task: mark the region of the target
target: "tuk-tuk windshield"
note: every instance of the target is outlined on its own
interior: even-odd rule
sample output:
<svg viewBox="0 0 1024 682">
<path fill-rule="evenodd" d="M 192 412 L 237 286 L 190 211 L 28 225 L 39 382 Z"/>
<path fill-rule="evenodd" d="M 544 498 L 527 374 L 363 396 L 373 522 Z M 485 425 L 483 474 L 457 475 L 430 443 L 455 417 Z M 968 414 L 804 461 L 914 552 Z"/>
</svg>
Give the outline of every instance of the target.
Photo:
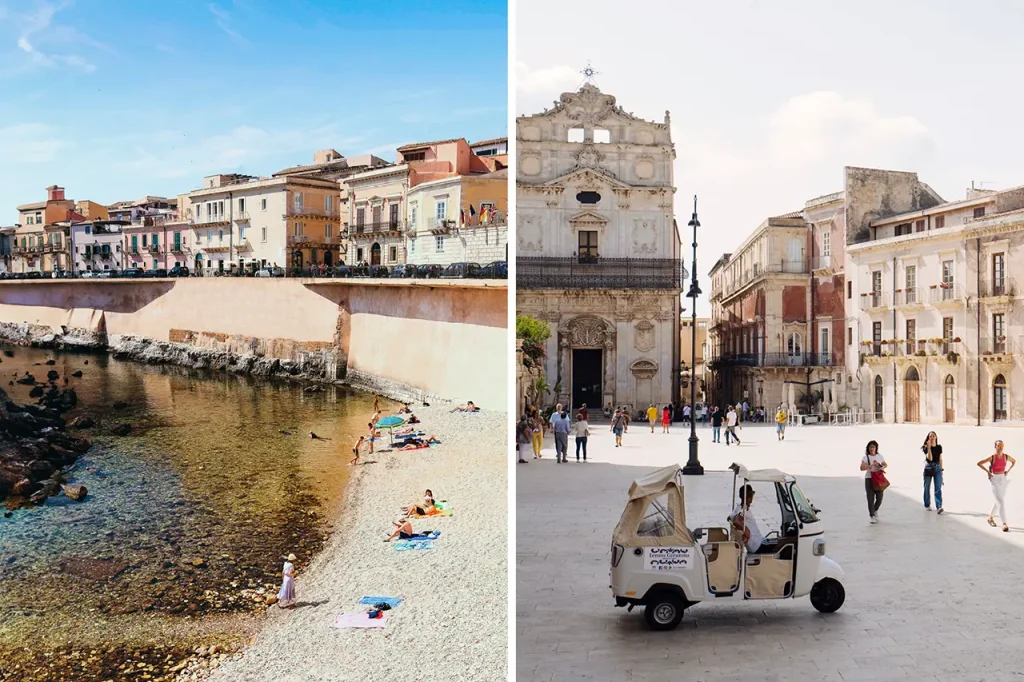
<svg viewBox="0 0 1024 682">
<path fill-rule="evenodd" d="M 795 507 L 796 513 L 802 523 L 813 523 L 819 520 L 815 512 L 813 507 L 804 495 L 795 482 L 790 484 L 789 489 L 791 498 Z"/>
</svg>

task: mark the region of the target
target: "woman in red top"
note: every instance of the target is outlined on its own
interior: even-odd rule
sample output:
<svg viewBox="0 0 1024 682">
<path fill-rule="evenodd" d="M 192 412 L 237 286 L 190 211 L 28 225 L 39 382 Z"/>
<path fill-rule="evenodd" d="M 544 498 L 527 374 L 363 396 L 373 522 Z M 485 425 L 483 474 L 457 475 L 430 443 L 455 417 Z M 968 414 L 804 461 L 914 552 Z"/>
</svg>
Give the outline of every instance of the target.
<svg viewBox="0 0 1024 682">
<path fill-rule="evenodd" d="M 662 419 L 663 433 L 669 433 L 669 429 L 671 421 L 671 408 L 667 406 L 663 408 L 662 415 Z"/>
<path fill-rule="evenodd" d="M 1015 459 L 1003 452 L 1004 444 L 998 439 L 995 443 L 995 454 L 979 462 L 978 466 L 986 472 L 990 481 L 995 502 L 987 521 L 991 526 L 996 527 L 994 516 L 998 509 L 1003 532 L 1009 532 L 1006 516 L 1005 494 L 1008 483 L 1008 473 L 1016 464 Z"/>
</svg>

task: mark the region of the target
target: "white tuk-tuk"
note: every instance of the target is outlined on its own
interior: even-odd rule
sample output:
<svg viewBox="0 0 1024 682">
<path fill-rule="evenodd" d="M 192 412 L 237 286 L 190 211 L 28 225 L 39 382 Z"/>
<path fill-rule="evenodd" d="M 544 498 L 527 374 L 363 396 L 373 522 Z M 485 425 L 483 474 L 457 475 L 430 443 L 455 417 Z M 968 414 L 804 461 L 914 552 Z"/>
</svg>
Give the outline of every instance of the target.
<svg viewBox="0 0 1024 682">
<path fill-rule="evenodd" d="M 800 490 L 793 477 L 776 469 L 752 470 L 734 463 L 727 472 L 706 471 L 704 476 L 686 478 L 692 518 L 707 525 L 689 529 L 682 471 L 677 465 L 662 468 L 632 482 L 626 507 L 615 529 L 611 549 L 611 588 L 617 606 L 644 606 L 646 623 L 653 630 L 671 630 L 679 624 L 686 608 L 701 601 L 728 602 L 810 596 L 811 604 L 823 614 L 839 610 L 845 599 L 842 568 L 827 556 L 823 525 L 816 509 Z M 761 497 L 762 512 L 780 525 L 766 534 L 754 553 L 749 551 L 745 541 L 747 518 L 758 519 L 754 509 L 743 506 L 733 524 L 737 492 L 748 485 Z M 733 496 L 726 500 L 729 478 Z M 699 511 L 693 509 L 694 501 L 701 503 Z"/>
</svg>

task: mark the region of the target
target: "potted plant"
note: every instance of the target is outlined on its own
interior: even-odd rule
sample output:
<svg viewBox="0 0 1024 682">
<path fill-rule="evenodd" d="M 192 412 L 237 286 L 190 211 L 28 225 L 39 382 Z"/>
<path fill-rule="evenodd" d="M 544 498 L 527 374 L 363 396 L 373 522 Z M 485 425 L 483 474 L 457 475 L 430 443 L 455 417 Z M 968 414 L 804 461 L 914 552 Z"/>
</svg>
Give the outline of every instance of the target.
<svg viewBox="0 0 1024 682">
<path fill-rule="evenodd" d="M 944 289 L 948 289 L 950 286 L 949 284 L 945 282 L 941 282 L 939 285 L 940 287 Z"/>
<path fill-rule="evenodd" d="M 936 289 L 938 285 L 934 285 L 934 284 L 929 286 L 930 289 Z"/>
<path fill-rule="evenodd" d="M 954 337 L 952 340 L 953 343 L 959 343 L 961 342 L 961 338 L 957 336 L 958 337 Z"/>
<path fill-rule="evenodd" d="M 921 357 L 925 357 L 927 353 L 923 350 L 919 350 L 914 354 L 917 356 Z"/>
</svg>

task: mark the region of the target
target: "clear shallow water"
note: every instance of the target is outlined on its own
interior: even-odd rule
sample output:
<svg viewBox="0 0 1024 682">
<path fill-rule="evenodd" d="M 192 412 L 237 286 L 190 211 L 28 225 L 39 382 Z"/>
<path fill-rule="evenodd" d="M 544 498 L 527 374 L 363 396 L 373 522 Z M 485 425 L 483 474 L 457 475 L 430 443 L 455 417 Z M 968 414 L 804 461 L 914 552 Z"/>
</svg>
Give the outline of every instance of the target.
<svg viewBox="0 0 1024 682">
<path fill-rule="evenodd" d="M 86 501 L 78 503 L 59 496 L 42 506 L 16 510 L 10 518 L 0 518 L 0 658 L 11 644 L 50 640 L 64 612 L 80 621 L 83 611 L 93 614 L 86 628 L 91 639 L 107 637 L 116 644 L 125 619 L 159 612 L 174 617 L 253 610 L 253 600 L 239 597 L 241 590 L 277 582 L 282 556 L 293 551 L 305 561 L 322 546 L 327 524 L 346 484 L 351 445 L 366 428 L 372 409 L 372 397 L 333 387 L 310 395 L 298 384 L 258 382 L 241 377 L 127 363 L 96 355 L 62 355 L 47 351 L 16 348 L 14 358 L 2 357 L 0 376 L 5 383 L 28 370 L 39 379 L 54 368 L 63 376 L 80 368 L 85 376 L 69 380 L 79 395 L 79 407 L 64 418 L 84 414 L 95 418 L 97 426 L 81 433 L 93 440 L 93 447 L 68 470 L 70 479 L 89 488 Z M 15 402 L 28 402 L 29 387 L 2 385 Z M 112 436 L 112 429 L 123 422 L 134 426 L 128 437 Z M 34 365 L 50 357 L 57 359 L 56 366 Z M 112 409 L 117 400 L 129 404 L 124 410 Z M 329 440 L 311 440 L 310 430 Z"/>
</svg>

